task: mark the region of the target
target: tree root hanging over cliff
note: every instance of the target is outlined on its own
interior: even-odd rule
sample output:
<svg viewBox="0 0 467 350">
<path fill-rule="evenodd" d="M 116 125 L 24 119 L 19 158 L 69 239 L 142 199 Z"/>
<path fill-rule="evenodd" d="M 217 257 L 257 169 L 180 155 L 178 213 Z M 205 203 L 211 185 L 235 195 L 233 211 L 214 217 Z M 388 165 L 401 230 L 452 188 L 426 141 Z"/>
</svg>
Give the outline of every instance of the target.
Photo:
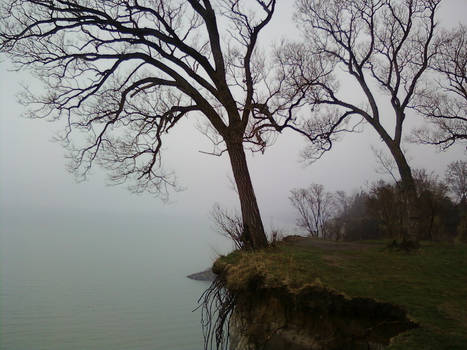
<svg viewBox="0 0 467 350">
<path fill-rule="evenodd" d="M 201 322 L 203 330 L 204 344 L 204 350 L 210 350 L 214 348 L 218 350 L 228 349 L 229 343 L 229 325 L 230 317 L 234 309 L 236 302 L 236 297 L 224 287 L 224 280 L 219 276 L 217 276 L 210 286 L 202 295 L 198 301 L 198 308 L 201 308 Z"/>
</svg>

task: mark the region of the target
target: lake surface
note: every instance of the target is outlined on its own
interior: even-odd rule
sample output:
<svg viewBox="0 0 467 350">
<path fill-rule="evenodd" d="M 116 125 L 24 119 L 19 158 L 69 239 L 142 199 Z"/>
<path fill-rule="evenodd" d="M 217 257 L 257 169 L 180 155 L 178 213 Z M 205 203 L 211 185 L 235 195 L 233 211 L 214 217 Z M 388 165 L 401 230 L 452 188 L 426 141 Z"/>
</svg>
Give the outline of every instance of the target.
<svg viewBox="0 0 467 350">
<path fill-rule="evenodd" d="M 185 234 L 173 232 L 165 235 L 157 235 L 153 227 L 145 226 L 136 233 L 135 228 L 117 221 L 110 226 L 83 222 L 82 228 L 94 227 L 92 231 L 43 226 L 35 229 L 18 227 L 0 232 L 0 350 L 41 350 L 132 349 L 197 350 L 202 348 L 202 335 L 199 311 L 194 312 L 199 297 L 208 286 L 206 282 L 188 280 L 185 275 L 205 269 L 213 258 L 206 256 L 207 249 Z"/>
</svg>

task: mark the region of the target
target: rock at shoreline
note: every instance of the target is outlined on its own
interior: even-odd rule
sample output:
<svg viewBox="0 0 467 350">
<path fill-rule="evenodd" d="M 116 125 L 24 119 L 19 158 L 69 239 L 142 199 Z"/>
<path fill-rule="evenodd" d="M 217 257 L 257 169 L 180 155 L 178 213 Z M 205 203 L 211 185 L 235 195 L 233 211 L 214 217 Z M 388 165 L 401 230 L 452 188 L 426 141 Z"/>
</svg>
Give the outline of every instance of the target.
<svg viewBox="0 0 467 350">
<path fill-rule="evenodd" d="M 188 275 L 187 278 L 200 281 L 206 281 L 210 282 L 214 280 L 216 277 L 217 276 L 213 273 L 211 268 L 208 268 L 207 270 L 200 272 Z"/>
</svg>

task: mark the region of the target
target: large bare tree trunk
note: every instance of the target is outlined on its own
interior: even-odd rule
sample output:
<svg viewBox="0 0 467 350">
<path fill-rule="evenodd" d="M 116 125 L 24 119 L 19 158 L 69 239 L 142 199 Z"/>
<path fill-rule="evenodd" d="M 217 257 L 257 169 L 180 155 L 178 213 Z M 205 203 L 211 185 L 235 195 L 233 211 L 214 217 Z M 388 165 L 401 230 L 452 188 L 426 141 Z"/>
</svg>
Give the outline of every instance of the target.
<svg viewBox="0 0 467 350">
<path fill-rule="evenodd" d="M 404 216 L 404 224 L 403 239 L 407 241 L 418 241 L 418 235 L 420 219 L 419 216 L 418 204 L 416 186 L 410 167 L 401 149 L 395 145 L 391 145 L 389 148 L 396 162 L 401 178 L 402 196 L 405 205 Z"/>
<path fill-rule="evenodd" d="M 245 154 L 242 143 L 228 143 L 227 147 L 240 201 L 242 215 L 244 228 L 244 242 L 246 245 L 250 245 L 255 249 L 262 248 L 267 246 L 267 239 L 265 233 L 256 198 L 252 184 L 248 168 Z"/>
</svg>

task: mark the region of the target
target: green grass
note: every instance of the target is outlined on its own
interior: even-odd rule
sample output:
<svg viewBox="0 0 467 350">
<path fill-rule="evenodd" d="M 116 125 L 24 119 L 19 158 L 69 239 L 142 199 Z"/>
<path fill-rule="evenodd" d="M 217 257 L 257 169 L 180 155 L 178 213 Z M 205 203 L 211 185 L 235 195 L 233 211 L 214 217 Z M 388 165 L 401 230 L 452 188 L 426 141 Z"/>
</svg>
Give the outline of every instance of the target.
<svg viewBox="0 0 467 350">
<path fill-rule="evenodd" d="M 308 284 L 319 284 L 350 297 L 365 297 L 399 305 L 406 309 L 410 319 L 421 326 L 402 334 L 393 339 L 390 349 L 467 349 L 467 245 L 454 245 L 442 243 L 423 243 L 418 251 L 410 253 L 391 251 L 385 248 L 388 242 L 376 241 L 348 244 L 339 244 L 310 240 L 303 240 L 291 243 L 282 243 L 275 247 L 257 252 L 235 252 L 218 260 L 214 267 L 218 269 L 228 269 L 227 288 L 240 289 L 253 274 L 262 275 L 265 285 L 285 284 L 293 290 Z"/>
</svg>

